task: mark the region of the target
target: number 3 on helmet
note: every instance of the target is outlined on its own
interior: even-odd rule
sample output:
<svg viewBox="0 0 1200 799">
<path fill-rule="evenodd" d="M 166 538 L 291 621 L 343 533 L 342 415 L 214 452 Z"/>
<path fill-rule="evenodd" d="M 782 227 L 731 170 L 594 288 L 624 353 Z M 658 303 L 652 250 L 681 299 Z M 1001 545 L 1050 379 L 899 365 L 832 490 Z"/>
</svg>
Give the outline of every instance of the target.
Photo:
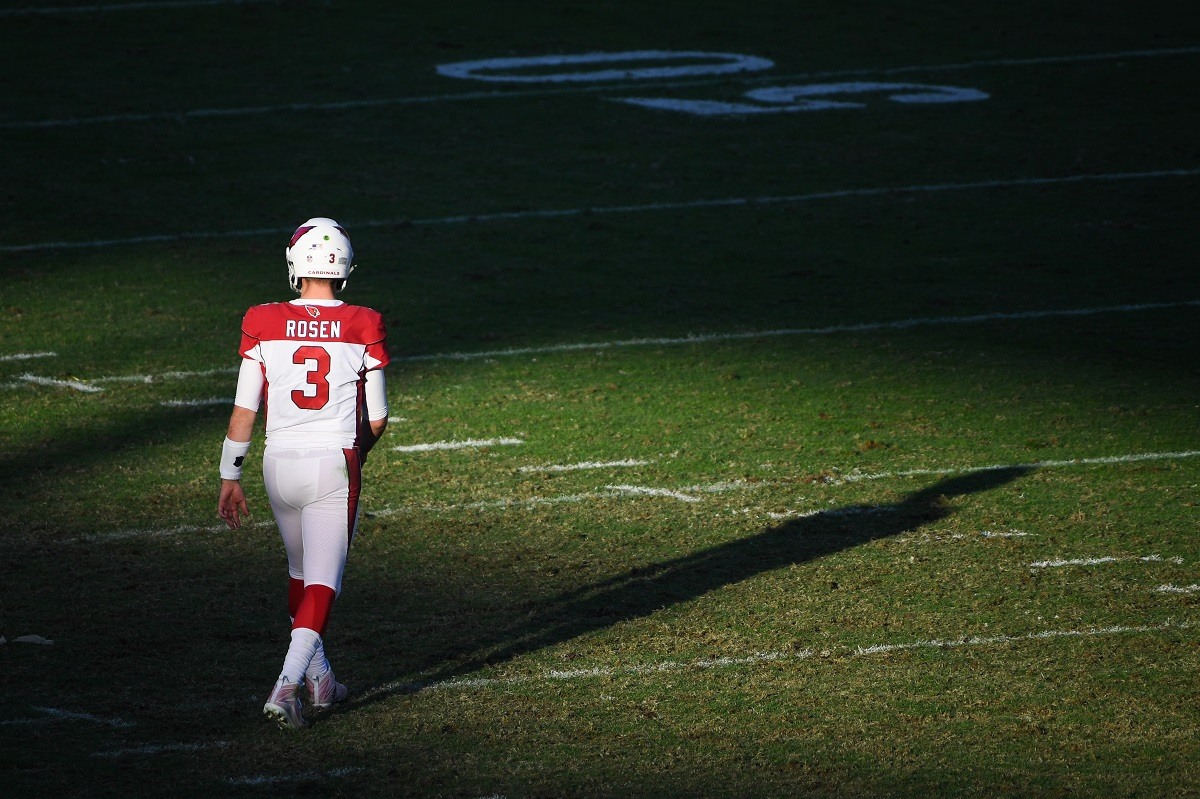
<svg viewBox="0 0 1200 799">
<path fill-rule="evenodd" d="M 285 252 L 288 269 L 289 284 L 294 291 L 300 292 L 302 277 L 335 279 L 335 291 L 339 291 L 345 286 L 348 277 L 355 266 L 353 249 L 347 232 L 334 219 L 320 217 L 309 219 L 295 231 Z"/>
</svg>

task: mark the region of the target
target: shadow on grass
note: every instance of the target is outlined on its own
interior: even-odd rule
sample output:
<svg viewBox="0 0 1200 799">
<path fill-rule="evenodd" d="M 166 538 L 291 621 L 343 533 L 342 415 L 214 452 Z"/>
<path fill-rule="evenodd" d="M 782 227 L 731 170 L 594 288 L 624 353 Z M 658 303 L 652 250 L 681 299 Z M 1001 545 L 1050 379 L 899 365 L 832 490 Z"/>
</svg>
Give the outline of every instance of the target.
<svg viewBox="0 0 1200 799">
<path fill-rule="evenodd" d="M 816 560 L 875 540 L 905 534 L 953 514 L 953 499 L 994 489 L 1016 479 L 1031 470 L 1026 466 L 978 470 L 961 476 L 944 479 L 893 504 L 836 508 L 793 519 L 754 535 L 583 586 L 547 600 L 518 621 L 463 643 L 464 657 L 456 653 L 442 653 L 444 659 L 456 662 L 437 669 L 423 682 L 368 690 L 359 705 L 397 694 L 414 693 L 424 689 L 617 624 L 642 617 L 773 570 Z"/>
</svg>

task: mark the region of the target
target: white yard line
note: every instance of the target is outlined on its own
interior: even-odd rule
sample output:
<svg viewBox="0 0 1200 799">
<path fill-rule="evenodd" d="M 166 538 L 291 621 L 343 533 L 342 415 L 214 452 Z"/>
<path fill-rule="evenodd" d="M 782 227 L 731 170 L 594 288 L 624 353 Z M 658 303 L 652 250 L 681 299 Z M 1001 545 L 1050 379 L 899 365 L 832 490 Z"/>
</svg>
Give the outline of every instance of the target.
<svg viewBox="0 0 1200 799">
<path fill-rule="evenodd" d="M 410 105 L 432 105 L 446 103 L 544 97 L 562 95 L 617 94 L 626 91 L 691 86 L 772 83 L 779 84 L 860 76 L 945 72 L 1004 67 L 1064 65 L 1119 60 L 1187 56 L 1200 54 L 1200 47 L 1129 50 L 1055 56 L 991 59 L 941 64 L 817 71 L 787 75 L 761 74 L 750 77 L 697 78 L 688 80 L 609 82 L 599 85 L 584 85 L 535 89 L 488 90 L 415 96 L 323 102 L 301 102 L 235 107 L 187 109 L 163 112 L 136 112 L 0 122 L 0 129 L 27 129 L 69 127 L 98 124 L 121 124 L 194 119 L 214 119 L 297 112 L 323 112 L 381 108 Z M 15 13 L 30 13 L 22 8 Z M 143 4 L 125 4 L 131 8 Z"/>
<path fill-rule="evenodd" d="M 226 748 L 231 745 L 225 741 L 214 741 L 198 743 L 179 743 L 151 745 L 122 749 L 93 752 L 91 757 L 110 758 L 117 758 L 131 756 L 152 756 L 180 752 L 193 752 L 216 748 Z"/>
<path fill-rule="evenodd" d="M 898 643 L 885 643 L 863 646 L 842 645 L 823 650 L 811 649 L 750 653 L 717 658 L 706 658 L 687 661 L 667 661 L 627 667 L 602 666 L 566 671 L 554 670 L 500 677 L 466 677 L 428 683 L 397 682 L 363 693 L 359 701 L 400 691 L 425 690 L 465 690 L 601 678 L 651 675 L 661 673 L 755 666 L 763 663 L 814 660 L 821 662 L 836 662 L 845 658 L 888 655 L 915 650 L 935 650 L 942 651 L 1075 638 L 1080 639 L 1194 629 L 1195 623 L 1167 621 L 1157 625 L 1095 627 L 1071 630 L 1051 630 L 1010 635 L 975 636 L 947 639 L 927 639 Z"/>
<path fill-rule="evenodd" d="M 234 402 L 234 398 L 214 398 L 194 400 L 170 400 L 161 402 L 160 405 L 167 407 L 194 407 L 217 406 L 232 406 Z"/>
<path fill-rule="evenodd" d="M 619 496 L 639 496 L 671 498 L 690 503 L 696 503 L 702 500 L 681 491 L 629 485 L 611 485 L 604 488 Z"/>
<path fill-rule="evenodd" d="M 207 370 L 171 371 L 155 374 L 140 374 L 109 376 L 102 376 L 86 380 L 70 380 L 45 377 L 26 373 L 18 376 L 13 381 L 0 387 L 7 388 L 18 388 L 31 385 L 74 389 L 86 393 L 102 393 L 105 389 L 98 384 L 104 383 L 149 384 L 171 380 L 181 380 L 237 373 L 238 367 L 221 367 Z"/>
<path fill-rule="evenodd" d="M 33 634 L 19 636 L 13 639 L 11 643 L 21 643 L 45 646 L 50 646 L 54 645 L 54 640 L 46 638 L 42 636 Z M 0 645 L 5 645 L 7 642 L 4 636 L 0 636 Z"/>
<path fill-rule="evenodd" d="M 464 361 L 638 347 L 691 345 L 795 336 L 821 336 L 848 333 L 869 333 L 930 327 L 1029 321 L 1113 314 L 1200 308 L 1200 300 L 1185 300 L 1175 302 L 1009 312 L 960 316 L 910 318 L 902 320 L 848 324 L 822 327 L 702 334 L 681 337 L 643 338 L 464 353 L 456 352 L 391 358 L 394 363 L 424 361 Z M 85 381 L 66 381 L 26 374 L 16 379 L 25 383 L 6 384 L 10 388 L 28 384 L 71 388 L 90 393 L 96 393 L 104 390 L 95 384 L 120 383 L 150 384 L 166 380 L 176 380 L 236 373 L 236 366 L 203 370 L 96 377 Z"/>
<path fill-rule="evenodd" d="M 1180 557 L 1165 558 L 1159 555 L 1149 555 L 1147 556 L 1105 556 L 1089 558 L 1038 561 L 1029 564 L 1030 569 L 1043 569 L 1103 565 L 1126 562 L 1139 562 L 1152 563 L 1165 562 L 1180 565 L 1184 562 Z"/>
<path fill-rule="evenodd" d="M 570 670 L 545 670 L 540 672 L 494 677 L 463 677 L 431 682 L 407 681 L 390 683 L 354 696 L 352 704 L 399 692 L 501 688 L 530 684 L 545 684 L 610 678 L 647 676 L 665 673 L 751 667 L 766 663 L 812 661 L 820 663 L 838 663 L 850 658 L 879 657 L 920 650 L 948 651 L 1071 639 L 1087 639 L 1196 629 L 1195 622 L 1170 620 L 1158 624 L 1144 625 L 1119 625 L 984 636 L 964 636 L 952 638 L 924 638 L 906 642 L 862 645 L 837 645 L 822 649 L 807 648 L 794 651 L 765 651 L 695 659 L 688 661 L 663 661 L 630 666 L 599 666 Z M 259 775 L 227 779 L 228 784 L 262 786 L 349 776 L 364 770 L 351 767 L 319 772 L 310 771 L 280 775 Z M 92 757 L 116 758 L 134 755 L 151 756 L 176 752 L 189 752 L 230 746 L 225 740 L 206 743 L 153 744 L 133 748 L 95 752 Z M 86 720 L 116 726 L 133 726 L 129 721 L 103 719 L 92 715 L 38 708 L 39 712 L 51 712 L 60 718 Z M 0 726 L 14 726 L 41 723 L 40 719 L 0 720 Z"/>
<path fill-rule="evenodd" d="M 402 515 L 420 511 L 436 513 L 445 512 L 526 509 L 550 505 L 573 504 L 589 501 L 649 496 L 682 499 L 683 496 L 698 493 L 720 493 L 752 487 L 743 481 L 723 481 L 718 483 L 688 486 L 670 490 L 638 489 L 631 486 L 606 486 L 605 490 L 547 497 L 534 496 L 526 498 L 489 500 L 441 505 L 428 505 L 415 508 L 386 508 L 366 513 L 369 518 Z"/>
<path fill-rule="evenodd" d="M 310 771 L 278 775 L 261 775 L 233 778 L 227 778 L 226 782 L 231 785 L 246 786 L 270 786 L 290 783 L 318 781 L 330 779 L 338 779 L 364 772 L 365 769 L 358 767 L 343 767 L 322 772 Z"/>
<path fill-rule="evenodd" d="M 231 5 L 243 5 L 279 1 L 277 0 L 158 0 L 154 2 L 135 2 L 104 4 L 30 7 L 7 9 L 0 9 L 0 17 L 6 17 L 28 15 L 45 15 L 90 14 L 135 11 L 152 11 L 196 7 Z"/>
<path fill-rule="evenodd" d="M 6 385 L 11 388 L 19 387 L 23 384 L 50 387 L 69 388 L 86 393 L 101 393 L 105 389 L 81 381 L 51 378 L 28 374 L 23 374 L 16 377 L 14 382 Z"/>
<path fill-rule="evenodd" d="M 940 476 L 975 472 L 998 471 L 1020 469 L 1027 470 L 1095 465 L 1129 464 L 1148 461 L 1186 459 L 1200 456 L 1200 450 L 1188 450 L 1186 451 L 1144 453 L 1059 460 L 1036 461 L 1012 464 L 996 464 L 981 466 L 916 469 L 870 473 L 848 473 L 844 475 L 834 475 L 818 482 L 824 485 L 839 485 L 858 482 L 901 477 L 924 476 Z"/>
<path fill-rule="evenodd" d="M 988 189 L 1018 188 L 1099 182 L 1157 179 L 1171 177 L 1194 177 L 1200 174 L 1200 169 L 1171 169 L 1161 170 L 1083 175 L 1005 179 L 825 191 L 805 194 L 715 198 L 688 201 L 521 211 L 407 220 L 410 225 L 454 224 L 539 219 L 554 219 L 581 216 L 727 208 L 754 207 L 795 204 L 817 201 L 884 196 L 895 194 L 934 193 Z M 392 226 L 404 220 L 360 222 L 357 226 Z"/>
<path fill-rule="evenodd" d="M 111 727 L 118 729 L 126 729 L 134 727 L 136 723 L 117 718 L 106 718 L 87 713 L 70 711 L 47 707 L 32 707 L 33 710 L 57 721 L 83 721 Z"/>
<path fill-rule="evenodd" d="M 985 530 L 974 533 L 926 534 L 895 539 L 896 543 L 917 545 L 929 543 L 938 543 L 948 541 L 1003 539 L 1033 537 L 1033 534 L 1020 531 L 989 531 Z"/>
<path fill-rule="evenodd" d="M 675 346 L 799 336 L 821 336 L 848 333 L 872 333 L 893 330 L 905 330 L 924 327 L 981 324 L 995 322 L 1024 321 L 1190 308 L 1200 308 L 1200 299 L 1163 303 L 1148 303 L 1068 309 L 1055 309 L 940 317 L 921 317 L 890 321 L 860 323 L 810 328 L 795 328 L 729 333 L 698 334 L 681 337 L 656 337 L 471 352 L 449 352 L 393 358 L 393 362 L 438 361 L 466 361 L 635 347 Z"/>
<path fill-rule="evenodd" d="M 795 510 L 782 512 L 767 512 L 768 518 L 779 521 L 789 521 L 819 516 L 828 517 L 842 517 L 878 513 L 888 509 L 883 506 L 859 506 L 861 507 L 838 508 L 821 508 L 802 511 Z"/>
<path fill-rule="evenodd" d="M 598 500 L 653 498 L 665 497 L 688 501 L 699 501 L 695 494 L 717 494 L 783 484 L 783 480 L 775 478 L 756 481 L 727 481 L 665 489 L 630 486 L 605 486 L 605 490 L 547 497 L 512 498 L 398 508 L 384 508 L 363 513 L 368 518 L 384 518 L 415 513 L 448 513 L 468 511 L 511 510 Z M 1161 452 L 1033 462 L 1005 465 L 965 466 L 883 472 L 854 475 L 820 484 L 833 487 L 859 481 L 914 476 L 942 476 L 1001 470 L 1024 469 L 1029 470 L 1127 464 L 1152 461 L 1189 459 L 1200 456 L 1200 450 L 1175 452 Z M 160 529 L 134 529 L 92 534 L 65 540 L 59 543 L 91 543 L 141 537 L 161 537 L 195 533 L 224 533 L 230 530 L 223 524 L 207 525 L 183 525 Z M 820 515 L 845 516 L 884 511 L 882 506 L 857 506 L 848 508 L 836 507 L 778 513 L 763 512 L 768 518 L 779 520 L 806 518 Z M 999 537 L 1028 535 L 1019 531 L 1001 532 L 985 532 L 980 535 Z M 273 521 L 265 520 L 244 525 L 253 528 L 272 526 Z"/>
<path fill-rule="evenodd" d="M 853 198 L 877 197 L 898 194 L 931 193 L 1128 181 L 1200 176 L 1200 169 L 1169 169 L 1147 171 L 1006 179 L 839 190 L 803 194 L 721 198 L 686 201 L 608 206 L 598 206 L 447 216 L 421 219 L 399 218 L 353 222 L 354 229 L 394 226 L 400 224 L 423 226 L 569 218 L 581 216 L 734 208 L 751 208 Z M 256 228 L 192 233 L 160 234 L 80 241 L 59 241 L 0 246 L 0 253 L 74 249 L 92 249 L 128 245 L 255 236 L 284 235 L 287 231 L 280 228 Z"/>
<path fill-rule="evenodd" d="M 207 377 L 237 373 L 240 367 L 233 366 L 231 367 L 221 367 L 199 370 L 170 371 L 152 374 L 139 374 L 101 377 L 95 378 L 91 382 L 100 383 L 141 383 L 150 384 L 162 381 L 175 380 L 183 380 L 200 377 Z"/>
<path fill-rule="evenodd" d="M 522 473 L 560 473 L 587 470 L 595 470 L 617 468 L 625 468 L 649 465 L 654 461 L 636 460 L 630 459 L 626 460 L 599 462 L 583 462 L 571 464 L 538 466 L 525 466 L 519 467 L 518 471 Z"/>
<path fill-rule="evenodd" d="M 523 439 L 515 438 L 478 439 L 471 439 L 459 441 L 446 441 L 422 444 L 404 445 L 391 447 L 392 451 L 405 452 L 425 452 L 483 448 L 501 446 L 516 446 L 524 443 Z"/>
<path fill-rule="evenodd" d="M 1164 584 L 1155 589 L 1157 593 L 1178 594 L 1191 594 L 1200 592 L 1200 585 L 1196 584 L 1192 584 L 1187 586 L 1178 586 L 1171 584 Z"/>
<path fill-rule="evenodd" d="M 1053 630 L 1015 635 L 1003 635 L 967 638 L 963 639 L 927 640 L 897 644 L 884 644 L 856 648 L 856 654 L 862 655 L 881 654 L 918 649 L 946 649 L 1048 640 L 1067 638 L 1083 638 L 1130 634 L 1140 634 L 1172 630 L 1192 629 L 1195 625 L 1189 622 L 1178 622 L 1169 621 L 1156 625 L 1128 626 L 1117 625 L 1099 628 L 1090 628 L 1078 630 Z"/>
<path fill-rule="evenodd" d="M 35 352 L 31 353 L 19 353 L 7 355 L 0 355 L 0 362 L 12 362 L 51 357 L 56 357 L 58 353 L 52 352 Z"/>
<path fill-rule="evenodd" d="M 235 532 L 223 523 L 217 523 L 209 525 L 179 525 L 171 528 L 153 529 L 131 529 L 102 533 L 89 534 L 72 539 L 68 539 L 65 543 L 93 543 L 119 541 L 134 538 L 144 538 L 167 537 L 201 533 L 218 534 Z M 274 521 L 269 520 L 255 522 L 243 521 L 243 527 L 254 529 L 274 526 Z"/>
</svg>

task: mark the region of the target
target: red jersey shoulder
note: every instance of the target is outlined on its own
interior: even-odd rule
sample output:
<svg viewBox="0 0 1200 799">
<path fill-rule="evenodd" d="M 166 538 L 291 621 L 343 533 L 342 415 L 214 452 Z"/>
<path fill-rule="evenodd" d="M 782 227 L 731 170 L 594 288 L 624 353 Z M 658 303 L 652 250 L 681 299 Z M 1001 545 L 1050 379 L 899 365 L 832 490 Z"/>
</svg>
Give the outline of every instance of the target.
<svg viewBox="0 0 1200 799">
<path fill-rule="evenodd" d="M 373 344 L 385 341 L 386 337 L 386 326 L 381 314 L 376 310 L 363 306 L 346 305 L 341 307 L 347 314 L 347 331 L 353 331 L 355 343 Z"/>
<path fill-rule="evenodd" d="M 275 322 L 280 319 L 281 306 L 286 303 L 269 303 L 250 307 L 245 313 L 241 327 L 243 334 L 259 340 L 269 337 L 265 335 L 273 326 Z"/>
</svg>

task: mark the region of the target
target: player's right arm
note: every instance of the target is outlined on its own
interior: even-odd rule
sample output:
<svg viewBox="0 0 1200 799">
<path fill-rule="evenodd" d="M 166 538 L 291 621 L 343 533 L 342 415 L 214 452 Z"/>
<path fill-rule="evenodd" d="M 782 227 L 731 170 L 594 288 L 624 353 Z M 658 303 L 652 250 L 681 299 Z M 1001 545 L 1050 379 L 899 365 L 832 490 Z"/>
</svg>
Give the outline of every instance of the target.
<svg viewBox="0 0 1200 799">
<path fill-rule="evenodd" d="M 240 480 L 241 464 L 248 449 L 257 412 L 252 410 L 235 405 L 232 412 L 222 453 L 221 473 L 222 477 L 218 503 L 218 515 L 232 529 L 240 528 L 243 518 L 249 518 L 250 512 Z"/>
<path fill-rule="evenodd" d="M 260 364 L 248 358 L 242 362 L 234 404 L 222 449 L 220 469 L 222 481 L 218 501 L 218 515 L 232 530 L 240 527 L 243 519 L 251 516 L 240 480 L 243 461 L 248 451 L 265 381 Z"/>
</svg>

